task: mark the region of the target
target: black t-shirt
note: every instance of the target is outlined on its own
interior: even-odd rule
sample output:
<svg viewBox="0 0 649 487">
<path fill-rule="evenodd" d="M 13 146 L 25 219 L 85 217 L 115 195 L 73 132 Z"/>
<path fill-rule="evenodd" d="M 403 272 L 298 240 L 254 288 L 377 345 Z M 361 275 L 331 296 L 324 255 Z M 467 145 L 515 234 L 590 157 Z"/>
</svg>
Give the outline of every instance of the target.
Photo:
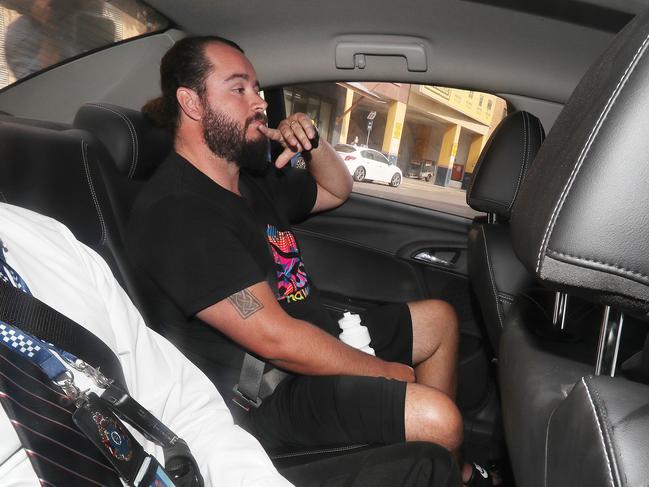
<svg viewBox="0 0 649 487">
<path fill-rule="evenodd" d="M 196 313 L 256 283 L 267 281 L 276 291 L 278 301 L 285 311 L 293 317 L 306 320 L 333 334 L 337 334 L 337 327 L 320 302 L 317 290 L 307 275 L 295 237 L 290 229 L 290 224 L 307 216 L 314 205 L 317 191 L 315 182 L 307 171 L 294 169 L 277 170 L 271 167 L 261 175 L 241 171 L 239 187 L 242 197 L 221 187 L 180 156 L 172 152 L 138 196 L 129 223 L 129 247 L 138 266 L 145 271 L 182 313 L 185 319 L 160 324 L 163 330 L 225 393 L 237 382 L 244 350 L 224 335 L 195 317 Z"/>
</svg>

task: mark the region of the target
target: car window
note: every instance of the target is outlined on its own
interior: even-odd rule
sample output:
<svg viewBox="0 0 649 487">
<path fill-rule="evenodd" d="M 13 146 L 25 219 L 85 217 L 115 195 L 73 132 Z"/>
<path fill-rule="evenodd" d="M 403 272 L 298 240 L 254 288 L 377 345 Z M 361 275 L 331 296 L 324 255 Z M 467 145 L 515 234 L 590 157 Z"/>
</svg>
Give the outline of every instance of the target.
<svg viewBox="0 0 649 487">
<path fill-rule="evenodd" d="M 340 144 L 338 144 L 334 147 L 336 151 L 346 153 L 351 153 L 355 151 L 356 150 L 352 147 L 347 145 Z"/>
<path fill-rule="evenodd" d="M 0 89 L 32 74 L 74 58 L 83 53 L 127 39 L 166 28 L 168 24 L 167 20 L 149 7 L 135 0 L 0 0 Z"/>
<path fill-rule="evenodd" d="M 321 135 L 340 151 L 352 152 L 341 147 L 357 146 L 365 148 L 361 152 L 362 157 L 388 164 L 395 170 L 385 174 L 385 180 L 367 179 L 377 177 L 376 173 L 355 174 L 354 191 L 360 193 L 473 218 L 477 213 L 466 205 L 466 192 L 480 154 L 493 130 L 507 113 L 506 101 L 492 94 L 439 86 L 381 82 L 339 82 L 295 85 L 283 88 L 287 115 L 301 111 L 312 117 Z M 349 171 L 356 171 L 357 167 L 350 166 Z M 400 171 L 402 176 L 395 176 Z"/>
<path fill-rule="evenodd" d="M 375 152 L 374 155 L 375 160 L 376 160 L 379 162 L 386 164 L 390 164 L 388 158 L 381 153 L 377 152 Z"/>
</svg>

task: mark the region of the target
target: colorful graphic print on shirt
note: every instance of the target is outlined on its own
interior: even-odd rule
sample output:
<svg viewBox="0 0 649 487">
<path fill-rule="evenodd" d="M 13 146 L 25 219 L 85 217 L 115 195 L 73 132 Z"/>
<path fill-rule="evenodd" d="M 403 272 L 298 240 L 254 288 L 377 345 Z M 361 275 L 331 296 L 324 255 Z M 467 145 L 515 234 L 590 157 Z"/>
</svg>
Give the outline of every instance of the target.
<svg viewBox="0 0 649 487">
<path fill-rule="evenodd" d="M 295 237 L 291 231 L 280 231 L 274 226 L 269 224 L 267 227 L 267 237 L 275 264 L 277 283 L 277 291 L 276 295 L 278 300 L 285 300 L 289 303 L 305 300 L 309 294 L 310 289 L 308 278 L 297 244 Z"/>
</svg>

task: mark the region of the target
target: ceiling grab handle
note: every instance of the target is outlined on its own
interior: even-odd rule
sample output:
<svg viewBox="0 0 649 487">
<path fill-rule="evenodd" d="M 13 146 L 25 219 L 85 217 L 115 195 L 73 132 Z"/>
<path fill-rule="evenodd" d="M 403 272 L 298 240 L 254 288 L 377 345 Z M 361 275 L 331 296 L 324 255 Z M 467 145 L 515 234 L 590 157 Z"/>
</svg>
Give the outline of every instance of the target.
<svg viewBox="0 0 649 487">
<path fill-rule="evenodd" d="M 335 60 L 337 69 L 353 69 L 355 68 L 364 69 L 366 64 L 365 56 L 385 56 L 406 57 L 408 71 L 415 72 L 423 72 L 427 71 L 427 58 L 425 48 L 423 44 L 415 42 L 402 42 L 396 41 L 374 42 L 348 41 L 341 41 L 336 44 Z"/>
</svg>

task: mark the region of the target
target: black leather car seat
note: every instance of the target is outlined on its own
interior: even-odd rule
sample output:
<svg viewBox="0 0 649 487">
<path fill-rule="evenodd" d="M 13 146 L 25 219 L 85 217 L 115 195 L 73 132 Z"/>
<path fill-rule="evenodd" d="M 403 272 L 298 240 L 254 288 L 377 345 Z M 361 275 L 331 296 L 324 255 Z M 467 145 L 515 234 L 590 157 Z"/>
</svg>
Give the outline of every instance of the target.
<svg viewBox="0 0 649 487">
<path fill-rule="evenodd" d="M 527 112 L 522 111 L 512 113 L 502 120 L 489 139 L 478 161 L 467 195 L 467 203 L 474 209 L 488 214 L 487 221 L 477 219 L 469 233 L 468 248 L 469 274 L 473 290 L 479 301 L 488 337 L 495 356 L 498 356 L 498 345 L 506 314 L 516 294 L 522 290 L 534 284 L 534 280 L 515 255 L 511 242 L 509 227 L 510 212 L 526 174 L 546 135 L 539 119 Z"/>
<path fill-rule="evenodd" d="M 150 124 L 139 111 L 105 103 L 86 103 L 80 107 L 75 116 L 73 126 L 90 134 L 89 136 L 105 149 L 108 155 L 106 159 L 112 161 L 112 169 L 116 168 L 121 177 L 112 181 L 113 190 L 119 195 L 116 205 L 118 224 L 122 228 L 127 221 L 133 203 L 144 181 L 148 179 L 172 149 L 172 138 L 167 132 Z"/>
<path fill-rule="evenodd" d="M 647 155 L 649 151 L 647 111 L 649 107 L 649 59 L 645 56 L 649 41 L 649 11 L 631 21 L 583 78 L 554 125 L 527 176 L 512 212 L 511 226 L 514 249 L 526 268 L 547 286 L 607 307 L 604 317 L 588 319 L 596 353 L 579 356 L 577 344 L 565 343 L 552 345 L 538 337 L 532 323 L 541 307 L 517 300 L 508 318 L 501 343 L 501 378 L 505 427 L 517 484 L 528 486 L 645 486 L 649 477 L 649 386 L 616 375 L 620 339 L 628 331 L 624 313 L 636 315 L 646 328 L 649 312 L 649 204 Z M 524 432 L 527 423 L 536 423 L 535 433 Z"/>
<path fill-rule="evenodd" d="M 103 169 L 109 177 L 103 178 L 109 193 L 113 195 L 116 224 L 122 238 L 122 244 L 126 249 L 126 243 L 123 238 L 132 206 L 141 188 L 172 149 L 172 138 L 167 132 L 149 123 L 140 111 L 105 103 L 86 103 L 80 107 L 75 116 L 72 126 L 82 131 L 106 155 L 100 161 Z M 138 270 L 127 254 L 130 267 L 136 276 L 137 293 L 140 298 L 136 304 L 140 311 L 146 318 L 148 324 L 183 349 L 183 337 L 171 333 L 179 327 L 170 324 L 185 321 L 184 315 L 171 301 L 167 299 L 161 289 L 146 275 Z"/>
<path fill-rule="evenodd" d="M 76 130 L 55 130 L 20 120 L 20 123 L 0 122 L 0 199 L 8 203 L 23 207 L 51 217 L 65 224 L 79 240 L 96 251 L 106 260 L 117 279 L 137 304 L 139 286 L 134 282 L 137 278 L 128 261 L 114 214 L 110 196 L 105 183 L 107 175 L 116 171 L 102 161 L 102 150 L 91 143 L 89 134 Z"/>
<path fill-rule="evenodd" d="M 124 251 L 113 215 L 109 197 L 104 186 L 104 177 L 99 168 L 100 152 L 88 142 L 86 134 L 77 130 L 57 130 L 21 123 L 0 122 L 0 195 L 5 202 L 26 208 L 51 217 L 65 224 L 78 239 L 99 253 L 108 263 L 120 283 L 127 289 L 135 289 L 131 280 L 132 275 L 124 258 Z"/>
</svg>

